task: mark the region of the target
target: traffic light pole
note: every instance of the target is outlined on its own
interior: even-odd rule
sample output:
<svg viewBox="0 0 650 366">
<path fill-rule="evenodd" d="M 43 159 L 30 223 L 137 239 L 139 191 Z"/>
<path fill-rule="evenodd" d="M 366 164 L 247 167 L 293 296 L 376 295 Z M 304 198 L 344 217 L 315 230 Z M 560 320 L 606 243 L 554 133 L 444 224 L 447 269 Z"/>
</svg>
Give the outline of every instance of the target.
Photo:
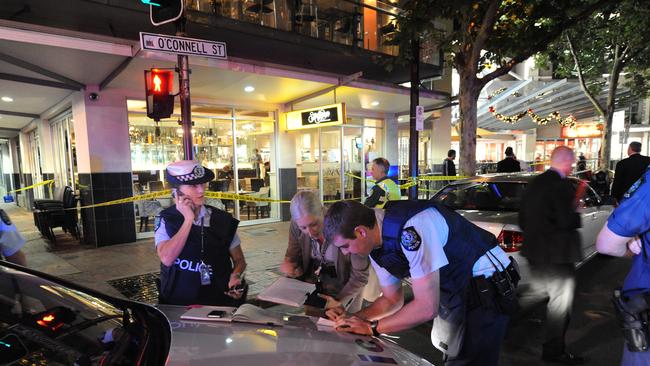
<svg viewBox="0 0 650 366">
<path fill-rule="evenodd" d="M 191 108 L 189 70 L 189 63 L 187 55 L 178 55 L 179 79 L 179 91 L 181 114 L 181 123 L 183 131 L 183 142 L 184 156 L 186 160 L 193 160 L 193 152 L 192 125 Z M 183 16 L 176 22 L 177 28 L 176 36 L 185 36 L 185 17 Z"/>
</svg>

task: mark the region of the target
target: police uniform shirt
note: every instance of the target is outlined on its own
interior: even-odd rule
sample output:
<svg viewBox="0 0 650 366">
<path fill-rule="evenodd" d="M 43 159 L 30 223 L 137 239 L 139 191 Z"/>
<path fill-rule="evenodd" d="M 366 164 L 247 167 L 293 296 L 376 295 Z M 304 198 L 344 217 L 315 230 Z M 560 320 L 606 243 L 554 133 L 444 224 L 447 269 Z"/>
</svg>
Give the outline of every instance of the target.
<svg viewBox="0 0 650 366">
<path fill-rule="evenodd" d="M 607 225 L 612 232 L 623 237 L 632 237 L 639 236 L 646 251 L 650 246 L 650 168 L 648 168 L 640 180 L 635 183 L 625 194 L 621 204 L 613 211 L 608 220 Z M 633 257 L 633 265 L 625 281 L 624 289 L 636 290 L 634 289 L 645 290 L 650 289 L 650 287 L 645 270 L 649 265 L 642 262 L 647 260 L 647 254 L 640 254 Z"/>
<path fill-rule="evenodd" d="M 162 242 L 172 238 L 169 236 L 165 227 L 165 220 L 162 218 L 157 218 L 157 220 L 160 220 L 156 228 L 154 238 L 156 247 Z M 211 213 L 211 209 L 206 208 L 205 206 L 201 206 L 199 213 L 193 222 L 193 225 L 201 226 L 203 220 L 203 226 L 207 228 L 210 226 Z M 229 247 L 231 250 L 241 244 L 241 240 L 236 232 Z"/>
<path fill-rule="evenodd" d="M 402 250 L 409 263 L 411 278 L 415 279 L 424 277 L 448 264 L 448 260 L 443 249 L 447 241 L 449 233 L 449 228 L 443 216 L 433 208 L 428 208 L 410 218 L 404 225 L 405 230 L 412 228 L 418 236 L 412 235 L 415 239 L 420 241 L 418 248 L 413 250 L 405 250 L 402 242 Z M 497 259 L 505 269 L 510 262 L 507 256 L 500 247 L 498 245 L 489 252 L 492 256 L 484 255 L 477 260 L 473 267 L 473 276 L 484 275 L 489 278 L 495 270 L 493 262 L 498 266 Z M 381 285 L 386 286 L 397 284 L 400 280 L 378 265 L 371 257 L 370 259 Z M 383 222 L 384 210 L 375 210 L 378 222 Z"/>
<path fill-rule="evenodd" d="M 12 256 L 22 248 L 26 242 L 26 241 L 23 237 L 18 231 L 16 227 L 10 220 L 7 214 L 2 210 L 0 210 L 0 248 L 3 256 L 6 257 Z"/>
</svg>

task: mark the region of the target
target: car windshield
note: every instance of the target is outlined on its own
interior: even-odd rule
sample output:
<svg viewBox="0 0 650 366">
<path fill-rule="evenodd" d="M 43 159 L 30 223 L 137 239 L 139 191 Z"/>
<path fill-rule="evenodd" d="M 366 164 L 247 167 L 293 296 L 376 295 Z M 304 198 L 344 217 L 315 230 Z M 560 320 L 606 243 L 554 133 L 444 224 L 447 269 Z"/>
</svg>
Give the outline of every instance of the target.
<svg viewBox="0 0 650 366">
<path fill-rule="evenodd" d="M 451 185 L 444 188 L 432 199 L 435 202 L 441 203 L 453 209 L 468 210 L 509 211 L 518 211 L 520 207 L 521 197 L 526 186 L 526 182 L 468 182 L 470 183 Z"/>
<path fill-rule="evenodd" d="M 129 309 L 120 309 L 103 300 L 72 288 L 66 287 L 23 272 L 0 265 L 0 344 L 5 346 L 0 357 L 0 364 L 37 365 L 100 365 L 104 364 L 127 365 L 136 365 L 143 333 L 135 328 L 143 323 L 130 314 Z"/>
</svg>

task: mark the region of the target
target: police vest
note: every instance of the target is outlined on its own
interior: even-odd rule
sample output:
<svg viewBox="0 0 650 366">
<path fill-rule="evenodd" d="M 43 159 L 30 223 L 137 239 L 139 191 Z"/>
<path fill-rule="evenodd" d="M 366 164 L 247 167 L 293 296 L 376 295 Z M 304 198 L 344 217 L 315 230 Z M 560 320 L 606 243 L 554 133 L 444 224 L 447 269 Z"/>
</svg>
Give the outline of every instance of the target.
<svg viewBox="0 0 650 366">
<path fill-rule="evenodd" d="M 379 199 L 379 203 L 374 207 L 379 208 L 383 208 L 388 201 L 399 201 L 401 198 L 401 192 L 399 187 L 391 178 L 385 177 L 376 182 L 376 186 L 383 190 L 384 194 Z"/>
<path fill-rule="evenodd" d="M 229 214 L 214 207 L 206 206 L 206 209 L 211 209 L 211 217 L 209 226 L 203 228 L 204 252 L 201 256 L 201 243 L 202 227 L 193 224 L 183 249 L 172 265 L 168 267 L 161 263 L 160 282 L 160 302 L 166 304 L 185 305 L 196 304 L 229 306 L 233 304 L 233 299 L 224 294 L 227 289 L 232 268 L 232 264 L 229 248 L 237 229 L 239 221 L 235 219 Z M 184 218 L 174 205 L 162 211 L 159 216 L 165 220 L 165 228 L 169 237 L 173 237 L 178 231 L 184 222 Z M 208 266 L 212 274 L 210 285 L 201 285 L 199 267 L 202 260 Z"/>
<path fill-rule="evenodd" d="M 448 239 L 443 249 L 449 263 L 440 269 L 440 291 L 449 294 L 456 294 L 466 289 L 472 277 L 472 272 L 475 262 L 488 251 L 498 245 L 495 236 L 473 224 L 455 212 L 442 205 L 424 201 L 400 201 L 398 202 L 389 202 L 386 207 L 382 228 L 382 246 L 373 250 L 370 255 L 375 262 L 397 278 L 405 278 L 410 277 L 409 263 L 404 254 L 401 247 L 401 236 L 404 224 L 412 217 L 425 209 L 434 208 L 442 215 L 449 228 Z"/>
</svg>

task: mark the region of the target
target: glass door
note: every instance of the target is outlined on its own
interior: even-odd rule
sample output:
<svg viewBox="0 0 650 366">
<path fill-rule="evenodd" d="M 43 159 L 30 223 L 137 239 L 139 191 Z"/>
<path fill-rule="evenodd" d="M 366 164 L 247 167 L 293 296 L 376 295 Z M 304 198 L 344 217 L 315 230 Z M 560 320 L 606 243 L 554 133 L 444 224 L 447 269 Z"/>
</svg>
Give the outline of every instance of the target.
<svg viewBox="0 0 650 366">
<path fill-rule="evenodd" d="M 342 130 L 344 131 L 343 142 L 343 167 L 342 165 L 344 194 L 345 199 L 353 198 L 358 199 L 362 199 L 362 180 L 358 178 L 364 177 L 366 171 L 364 162 L 363 135 L 362 128 L 358 127 L 346 127 Z"/>
<path fill-rule="evenodd" d="M 76 188 L 76 178 L 77 174 L 75 146 L 73 122 L 72 115 L 68 111 L 65 115 L 57 118 L 50 124 L 54 156 L 53 160 L 54 164 L 54 174 L 55 186 L 62 188 L 69 185 L 75 192 Z"/>
<path fill-rule="evenodd" d="M 320 128 L 321 140 L 321 162 L 322 166 L 321 175 L 322 179 L 321 186 L 323 187 L 322 192 L 323 201 L 333 200 L 337 200 L 341 198 L 341 188 L 342 184 L 341 173 L 341 151 L 342 127 L 337 127 Z"/>
<path fill-rule="evenodd" d="M 268 112 L 245 110 L 235 110 L 235 122 L 236 148 L 238 185 L 240 194 L 255 197 L 264 198 L 279 197 L 279 194 L 275 164 L 271 164 L 275 155 L 275 120 L 273 112 Z M 243 201 L 238 206 L 240 210 L 239 220 L 247 220 L 271 218 L 276 218 L 280 215 L 277 203 L 273 203 L 258 201 Z"/>
</svg>

